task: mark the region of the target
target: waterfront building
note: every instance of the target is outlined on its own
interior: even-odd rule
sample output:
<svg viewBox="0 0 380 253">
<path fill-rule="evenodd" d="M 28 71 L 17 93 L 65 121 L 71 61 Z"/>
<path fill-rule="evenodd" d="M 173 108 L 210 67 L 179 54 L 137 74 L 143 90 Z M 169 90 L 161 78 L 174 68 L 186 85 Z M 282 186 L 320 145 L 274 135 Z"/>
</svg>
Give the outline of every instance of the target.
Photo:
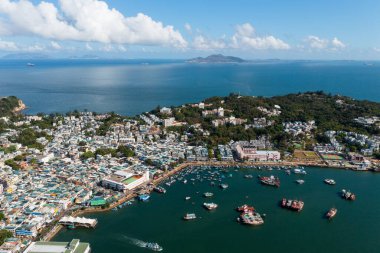
<svg viewBox="0 0 380 253">
<path fill-rule="evenodd" d="M 70 242 L 57 242 L 51 241 L 47 242 L 43 241 L 32 242 L 29 246 L 24 252 L 25 253 L 79 253 L 90 253 L 91 249 L 90 248 L 90 244 L 81 242 L 80 241 L 79 239 L 74 239 Z"/>
<path fill-rule="evenodd" d="M 147 170 L 141 174 L 137 174 L 127 169 L 125 170 L 117 171 L 112 175 L 102 180 L 102 186 L 106 188 L 114 189 L 119 191 L 132 190 L 137 187 L 149 181 L 149 170 Z"/>
<path fill-rule="evenodd" d="M 241 160 L 258 161 L 277 161 L 281 159 L 281 154 L 277 151 L 258 150 L 255 146 L 250 145 L 238 144 L 235 148 L 236 152 L 238 156 Z"/>
</svg>

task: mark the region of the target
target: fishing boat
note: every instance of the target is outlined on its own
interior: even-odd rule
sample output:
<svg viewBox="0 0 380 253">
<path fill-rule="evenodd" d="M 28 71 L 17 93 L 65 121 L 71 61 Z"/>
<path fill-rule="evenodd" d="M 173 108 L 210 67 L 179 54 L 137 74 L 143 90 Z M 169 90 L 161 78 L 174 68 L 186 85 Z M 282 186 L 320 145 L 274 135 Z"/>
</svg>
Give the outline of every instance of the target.
<svg viewBox="0 0 380 253">
<path fill-rule="evenodd" d="M 337 209 L 335 208 L 331 208 L 326 214 L 326 218 L 330 219 L 334 218 L 337 213 Z"/>
<path fill-rule="evenodd" d="M 220 188 L 225 189 L 226 189 L 230 186 L 227 184 L 220 184 Z"/>
<path fill-rule="evenodd" d="M 300 179 L 299 179 L 295 181 L 295 182 L 299 184 L 303 184 L 306 182 L 304 180 Z"/>
<path fill-rule="evenodd" d="M 255 211 L 255 208 L 253 206 L 249 206 L 246 204 L 243 205 L 238 207 L 235 209 L 239 212 L 251 212 Z"/>
<path fill-rule="evenodd" d="M 336 183 L 334 179 L 324 179 L 324 182 L 329 185 L 335 185 Z"/>
<path fill-rule="evenodd" d="M 188 213 L 182 218 L 185 220 L 192 220 L 197 218 L 195 214 L 193 213 Z"/>
<path fill-rule="evenodd" d="M 256 226 L 261 225 L 265 222 L 264 221 L 260 214 L 255 212 L 244 212 L 237 218 L 238 222 L 245 224 L 250 225 Z"/>
<path fill-rule="evenodd" d="M 347 200 L 352 200 L 352 201 L 356 199 L 356 198 L 355 194 L 354 194 L 348 190 L 343 189 L 342 192 L 342 198 L 346 199 Z"/>
<path fill-rule="evenodd" d="M 292 200 L 284 198 L 283 198 L 281 202 L 281 206 L 284 208 L 299 212 L 302 211 L 302 210 L 304 206 L 304 202 L 303 202 L 299 200 Z"/>
<path fill-rule="evenodd" d="M 150 195 L 146 194 L 143 194 L 138 196 L 139 201 L 145 202 L 149 200 L 150 199 Z"/>
<path fill-rule="evenodd" d="M 145 243 L 145 245 L 142 245 L 146 248 L 154 251 L 162 251 L 163 249 L 159 244 L 155 243 Z"/>
<path fill-rule="evenodd" d="M 160 186 L 156 186 L 158 187 L 154 187 L 154 191 L 158 192 L 159 193 L 165 194 L 166 193 L 166 189 Z"/>
<path fill-rule="evenodd" d="M 300 168 L 295 168 L 293 171 L 294 174 L 300 174 L 305 175 L 308 173 L 304 170 L 306 169 Z"/>
<path fill-rule="evenodd" d="M 259 179 L 262 184 L 276 187 L 280 187 L 280 181 L 278 177 L 274 177 L 272 174 L 270 177 L 259 176 Z"/>
<path fill-rule="evenodd" d="M 205 198 L 206 197 L 212 197 L 214 194 L 210 192 L 207 192 L 203 194 Z"/>
<path fill-rule="evenodd" d="M 217 208 L 219 206 L 217 204 L 213 203 L 203 203 L 203 206 L 208 210 L 213 210 Z"/>
</svg>

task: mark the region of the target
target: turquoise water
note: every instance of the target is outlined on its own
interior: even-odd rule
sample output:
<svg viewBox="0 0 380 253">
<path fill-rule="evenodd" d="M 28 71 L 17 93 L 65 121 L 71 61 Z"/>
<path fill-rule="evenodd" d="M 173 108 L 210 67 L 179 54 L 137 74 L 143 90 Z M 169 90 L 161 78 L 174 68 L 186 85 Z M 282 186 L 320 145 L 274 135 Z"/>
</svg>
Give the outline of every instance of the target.
<svg viewBox="0 0 380 253">
<path fill-rule="evenodd" d="M 49 112 L 65 112 L 76 109 L 103 112 L 113 111 L 126 115 L 133 115 L 153 109 L 158 105 L 165 106 L 178 105 L 191 102 L 197 102 L 205 98 L 217 95 L 226 96 L 232 91 L 243 95 L 268 96 L 279 95 L 297 92 L 321 90 L 328 92 L 350 96 L 359 99 L 367 99 L 380 102 L 380 63 L 375 61 L 371 67 L 359 62 L 342 61 L 338 62 L 292 62 L 233 64 L 187 64 L 183 61 L 151 60 L 41 60 L 31 61 L 37 65 L 29 68 L 25 64 L 31 60 L 0 60 L 0 96 L 11 95 L 16 95 L 23 99 L 29 107 L 28 113 Z"/>
<path fill-rule="evenodd" d="M 231 171 L 232 177 L 227 177 L 222 181 L 229 184 L 229 189 L 223 190 L 207 181 L 185 184 L 178 182 L 170 187 L 165 186 L 168 191 L 164 196 L 153 192 L 148 203 L 135 203 L 117 211 L 88 215 L 99 220 L 98 228 L 91 230 L 79 229 L 73 230 L 64 230 L 53 239 L 56 240 L 69 240 L 77 238 L 91 243 L 94 253 L 119 252 L 151 252 L 133 243 L 137 240 L 159 243 L 167 253 L 222 252 L 261 252 L 270 253 L 281 252 L 336 253 L 340 252 L 351 253 L 376 253 L 380 245 L 378 235 L 380 224 L 380 186 L 380 174 L 357 172 L 332 169 L 307 168 L 308 176 L 287 175 L 282 171 L 265 172 L 256 170 Z M 267 214 L 264 225 L 257 227 L 244 226 L 236 222 L 238 215 L 234 208 L 245 203 L 252 205 L 261 213 Z M 305 203 L 304 211 L 298 213 L 283 209 L 278 205 L 282 197 L 302 199 Z M 266 175 L 273 174 L 280 177 L 282 186 L 278 189 L 260 185 L 257 179 L 257 174 Z M 201 195 L 208 190 L 216 194 L 210 200 L 220 205 L 217 210 L 208 213 L 201 205 L 207 200 Z M 339 193 L 342 188 L 351 189 L 357 196 L 357 201 L 351 202 L 341 199 Z M 330 222 L 323 217 L 330 207 L 338 208 L 338 215 Z M 192 221 L 184 221 L 180 218 L 187 212 L 195 212 L 199 218 Z M 330 186 L 323 183 L 323 178 L 334 178 L 338 185 Z M 294 181 L 301 178 L 307 181 L 302 185 L 298 185 Z M 247 174 L 253 174 L 253 179 L 243 178 Z M 184 196 L 192 196 L 191 201 L 185 201 Z"/>
</svg>

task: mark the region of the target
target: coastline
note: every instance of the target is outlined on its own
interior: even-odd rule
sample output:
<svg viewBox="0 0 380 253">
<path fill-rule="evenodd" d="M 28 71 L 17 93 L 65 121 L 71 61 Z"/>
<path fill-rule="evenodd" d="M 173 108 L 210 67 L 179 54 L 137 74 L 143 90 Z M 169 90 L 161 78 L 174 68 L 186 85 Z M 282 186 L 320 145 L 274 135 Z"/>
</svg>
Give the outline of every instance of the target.
<svg viewBox="0 0 380 253">
<path fill-rule="evenodd" d="M 151 181 L 150 184 L 155 186 L 179 172 L 191 166 L 208 166 L 228 168 L 247 168 L 261 166 L 282 166 L 299 167 L 297 166 L 315 167 L 333 169 L 337 169 L 352 170 L 354 169 L 346 166 L 328 165 L 323 163 L 303 162 L 293 162 L 289 161 L 273 162 L 235 162 L 205 161 L 203 162 L 189 162 L 181 163 L 171 170 L 167 172 L 160 177 Z M 138 196 L 138 192 L 132 192 L 124 197 L 112 203 L 109 207 L 105 208 L 98 207 L 94 208 L 90 208 L 82 210 L 77 210 L 70 214 L 71 216 L 76 217 L 83 215 L 110 211 L 114 208 Z M 43 236 L 42 235 L 43 240 L 48 241 L 52 240 L 61 230 L 64 226 L 57 224 L 51 229 Z M 373 172 L 370 170 L 353 170 L 360 172 Z M 149 192 L 153 191 L 149 188 Z"/>
</svg>

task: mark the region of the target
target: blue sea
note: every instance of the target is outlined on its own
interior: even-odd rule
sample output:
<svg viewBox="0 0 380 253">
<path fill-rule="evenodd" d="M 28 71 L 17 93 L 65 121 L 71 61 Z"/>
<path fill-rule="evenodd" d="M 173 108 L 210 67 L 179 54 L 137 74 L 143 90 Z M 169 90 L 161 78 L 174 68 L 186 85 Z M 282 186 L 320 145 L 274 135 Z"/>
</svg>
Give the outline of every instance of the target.
<svg viewBox="0 0 380 253">
<path fill-rule="evenodd" d="M 57 112 L 63 113 L 75 109 L 102 112 L 112 111 L 125 115 L 133 116 L 142 112 L 149 111 L 157 106 L 169 106 L 192 102 L 197 102 L 212 96 L 225 96 L 232 92 L 255 96 L 273 96 L 306 91 L 322 90 L 329 93 L 349 96 L 359 99 L 365 99 L 380 102 L 380 61 L 369 64 L 357 61 L 262 61 L 240 64 L 193 64 L 187 63 L 183 60 L 34 60 L 0 60 L 0 96 L 14 95 L 19 97 L 26 103 L 29 108 L 26 112 L 32 114 L 40 112 L 48 113 Z M 34 63 L 35 67 L 27 67 L 28 62 Z"/>
</svg>

